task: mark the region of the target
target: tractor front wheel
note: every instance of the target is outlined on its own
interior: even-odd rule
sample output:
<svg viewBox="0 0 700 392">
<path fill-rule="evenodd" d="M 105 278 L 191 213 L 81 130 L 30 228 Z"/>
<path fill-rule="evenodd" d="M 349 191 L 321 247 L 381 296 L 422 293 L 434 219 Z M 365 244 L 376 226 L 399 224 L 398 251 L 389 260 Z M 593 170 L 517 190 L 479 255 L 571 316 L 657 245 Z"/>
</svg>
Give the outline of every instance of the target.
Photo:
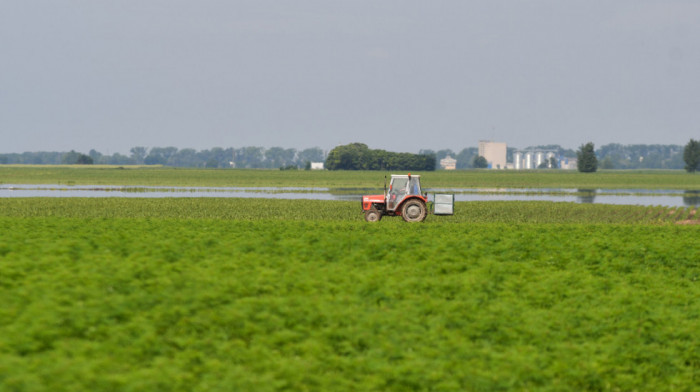
<svg viewBox="0 0 700 392">
<path fill-rule="evenodd" d="M 365 220 L 368 222 L 376 222 L 380 220 L 381 220 L 382 216 L 380 212 L 376 209 L 375 208 L 371 208 L 371 209 L 365 212 Z"/>
<path fill-rule="evenodd" d="M 401 214 L 403 218 L 406 222 L 420 222 L 424 221 L 427 215 L 427 210 L 426 205 L 422 201 L 416 200 L 409 200 L 403 205 L 402 209 Z"/>
</svg>

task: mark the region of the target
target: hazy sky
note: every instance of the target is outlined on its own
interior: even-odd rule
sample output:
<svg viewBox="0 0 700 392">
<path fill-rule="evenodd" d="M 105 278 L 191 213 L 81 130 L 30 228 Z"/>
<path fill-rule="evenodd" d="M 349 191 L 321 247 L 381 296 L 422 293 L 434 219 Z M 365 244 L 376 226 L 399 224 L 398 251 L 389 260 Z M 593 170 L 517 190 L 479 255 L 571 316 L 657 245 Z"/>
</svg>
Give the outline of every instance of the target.
<svg viewBox="0 0 700 392">
<path fill-rule="evenodd" d="M 337 0 L 187 0 L 5 0 L 0 2 L 0 152 L 88 150 L 128 153 L 130 146 L 196 148 L 257 146 L 329 149 L 339 144 L 362 142 L 373 148 L 417 153 L 420 148 L 460 150 L 486 138 L 516 147 L 553 143 L 574 149 L 586 142 L 636 144 L 685 144 L 691 138 L 700 139 L 700 0 L 507 0 L 385 1 Z"/>
</svg>

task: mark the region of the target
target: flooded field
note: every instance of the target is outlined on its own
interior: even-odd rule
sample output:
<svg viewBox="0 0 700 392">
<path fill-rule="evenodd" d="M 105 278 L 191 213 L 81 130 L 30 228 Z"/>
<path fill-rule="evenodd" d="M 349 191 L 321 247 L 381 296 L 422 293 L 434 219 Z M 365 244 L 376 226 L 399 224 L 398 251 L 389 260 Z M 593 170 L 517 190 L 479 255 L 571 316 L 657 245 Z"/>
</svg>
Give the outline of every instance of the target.
<svg viewBox="0 0 700 392">
<path fill-rule="evenodd" d="M 381 194 L 384 189 L 352 188 L 278 187 L 168 187 L 144 186 L 41 185 L 2 184 L 0 188 L 0 197 L 98 197 L 150 198 L 195 197 L 256 198 L 360 201 L 362 194 Z M 434 188 L 426 190 L 431 198 L 434 192 L 454 193 L 456 201 L 544 201 L 652 206 L 657 205 L 678 207 L 700 205 L 700 191 L 695 190 L 681 191 L 677 190 L 621 189 L 578 189 L 556 188 Z"/>
</svg>

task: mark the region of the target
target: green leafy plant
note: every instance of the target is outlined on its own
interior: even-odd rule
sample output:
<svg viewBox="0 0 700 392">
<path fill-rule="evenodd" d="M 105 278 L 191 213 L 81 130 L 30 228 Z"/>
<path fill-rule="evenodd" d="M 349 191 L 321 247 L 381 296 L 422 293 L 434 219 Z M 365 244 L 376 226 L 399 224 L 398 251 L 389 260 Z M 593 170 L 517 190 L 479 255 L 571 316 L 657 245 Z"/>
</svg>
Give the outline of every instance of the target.
<svg viewBox="0 0 700 392">
<path fill-rule="evenodd" d="M 363 221 L 357 203 L 251 199 L 192 199 L 0 199 L 0 389 L 21 391 L 102 390 L 339 390 L 625 390 L 694 389 L 700 362 L 695 344 L 700 312 L 696 242 L 700 227 L 665 224 L 680 217 L 678 210 L 645 207 L 582 205 L 566 203 L 457 203 L 456 215 L 415 225 L 388 219 L 372 226 Z"/>
</svg>

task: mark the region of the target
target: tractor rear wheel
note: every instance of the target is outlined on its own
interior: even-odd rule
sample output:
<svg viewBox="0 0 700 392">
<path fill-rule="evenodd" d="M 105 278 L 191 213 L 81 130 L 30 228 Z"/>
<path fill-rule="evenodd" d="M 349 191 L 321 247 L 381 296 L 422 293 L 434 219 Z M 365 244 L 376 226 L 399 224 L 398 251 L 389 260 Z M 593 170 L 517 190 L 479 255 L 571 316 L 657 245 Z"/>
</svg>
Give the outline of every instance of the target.
<svg viewBox="0 0 700 392">
<path fill-rule="evenodd" d="M 376 209 L 375 208 L 371 208 L 371 209 L 365 212 L 365 220 L 368 222 L 376 222 L 380 220 L 381 220 L 382 216 L 380 212 Z"/>
<path fill-rule="evenodd" d="M 424 221 L 427 215 L 427 209 L 425 203 L 419 200 L 408 200 L 403 206 L 401 212 L 403 219 L 407 222 L 420 222 Z"/>
</svg>

